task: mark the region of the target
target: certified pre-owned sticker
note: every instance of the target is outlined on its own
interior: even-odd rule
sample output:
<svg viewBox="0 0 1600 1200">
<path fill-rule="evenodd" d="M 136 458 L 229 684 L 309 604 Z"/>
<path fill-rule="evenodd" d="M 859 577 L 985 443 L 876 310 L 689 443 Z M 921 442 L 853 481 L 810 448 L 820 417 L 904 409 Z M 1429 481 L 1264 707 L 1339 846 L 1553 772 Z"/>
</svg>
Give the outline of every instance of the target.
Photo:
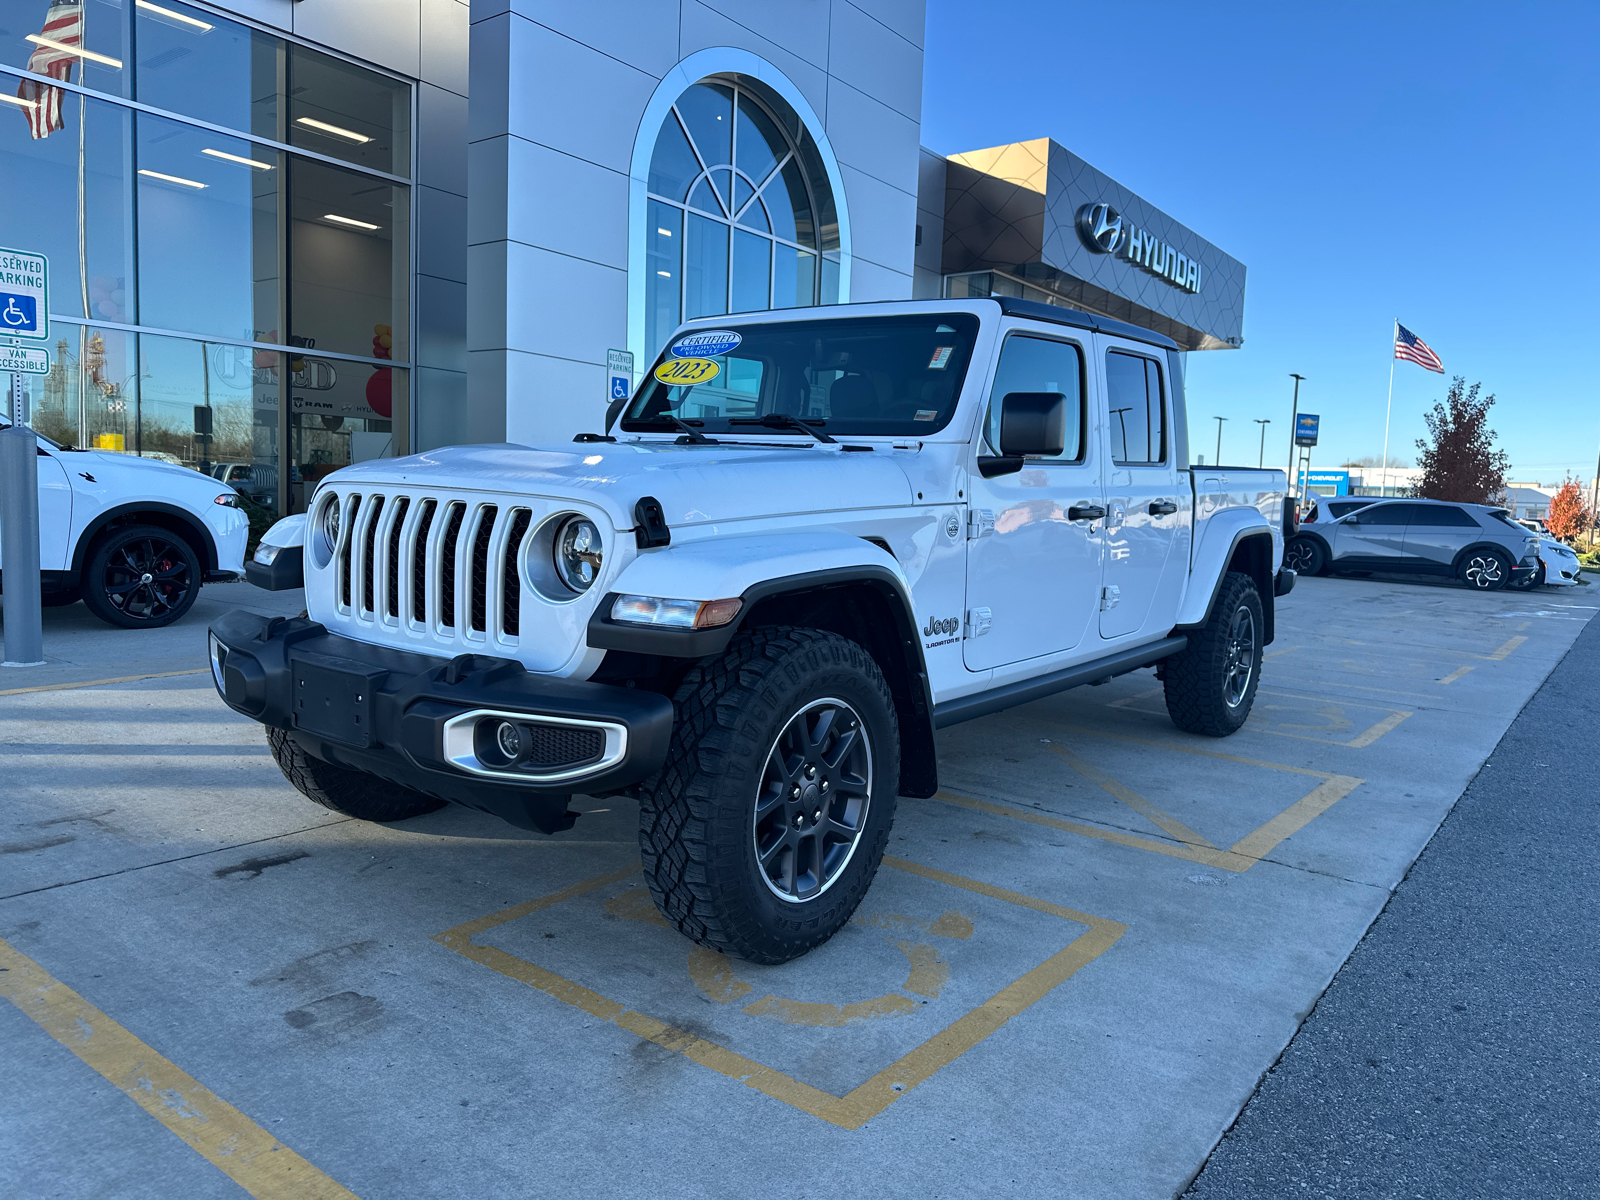
<svg viewBox="0 0 1600 1200">
<path fill-rule="evenodd" d="M 720 365 L 711 359 L 703 358 L 678 358 L 666 361 L 656 367 L 653 373 L 656 379 L 671 386 L 691 386 L 711 380 L 720 373 Z"/>
<path fill-rule="evenodd" d="M 701 358 L 724 355 L 738 347 L 742 341 L 742 335 L 734 331 L 722 330 L 712 330 L 688 334 L 672 343 L 669 351 L 675 358 Z"/>
</svg>

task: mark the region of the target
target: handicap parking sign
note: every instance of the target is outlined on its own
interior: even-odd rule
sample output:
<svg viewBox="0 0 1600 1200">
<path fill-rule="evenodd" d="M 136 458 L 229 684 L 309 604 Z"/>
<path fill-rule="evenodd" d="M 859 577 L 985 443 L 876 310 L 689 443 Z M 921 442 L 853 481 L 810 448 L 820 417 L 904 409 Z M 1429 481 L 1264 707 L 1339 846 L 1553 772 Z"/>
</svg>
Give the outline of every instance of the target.
<svg viewBox="0 0 1600 1200">
<path fill-rule="evenodd" d="M 623 400 L 629 397 L 629 380 L 622 376 L 611 376 L 611 400 Z"/>
<path fill-rule="evenodd" d="M 37 297 L 0 291 L 0 332 L 8 334 L 36 334 L 38 326 Z"/>
<path fill-rule="evenodd" d="M 48 263 L 45 256 L 37 253 L 0 247 L 0 338 L 15 338 L 41 340 L 48 338 Z"/>
</svg>

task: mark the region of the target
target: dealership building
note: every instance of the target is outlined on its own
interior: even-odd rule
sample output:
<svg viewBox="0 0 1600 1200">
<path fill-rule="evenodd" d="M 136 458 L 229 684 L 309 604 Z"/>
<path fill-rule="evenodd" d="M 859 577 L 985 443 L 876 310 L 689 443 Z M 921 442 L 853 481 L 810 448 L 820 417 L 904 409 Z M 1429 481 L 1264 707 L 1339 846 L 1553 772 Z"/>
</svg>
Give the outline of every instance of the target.
<svg viewBox="0 0 1600 1200">
<path fill-rule="evenodd" d="M 600 426 L 618 374 L 637 381 L 679 320 L 723 313 L 917 297 L 1022 296 L 1137 322 L 1169 335 L 1187 352 L 1242 344 L 1244 265 L 1069 151 L 1071 128 L 1047 138 L 945 156 L 921 146 L 925 5 L 919 0 L 607 0 L 236 0 L 223 6 L 167 0 L 0 0 L 0 160 L 11 183 L 0 199 L 0 246 L 48 255 L 51 372 L 26 379 L 30 423 L 55 439 L 223 469 L 268 508 L 300 510 L 319 477 L 351 461 L 463 442 L 563 440 Z"/>
</svg>

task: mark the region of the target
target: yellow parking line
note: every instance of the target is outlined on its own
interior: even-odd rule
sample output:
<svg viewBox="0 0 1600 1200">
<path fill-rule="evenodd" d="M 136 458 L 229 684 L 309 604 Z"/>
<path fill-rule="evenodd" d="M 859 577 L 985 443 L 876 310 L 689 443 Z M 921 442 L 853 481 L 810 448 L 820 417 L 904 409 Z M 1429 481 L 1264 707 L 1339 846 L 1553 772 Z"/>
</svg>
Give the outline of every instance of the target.
<svg viewBox="0 0 1600 1200">
<path fill-rule="evenodd" d="M 1150 821 L 1176 840 L 1190 845 L 1207 849 L 1214 849 L 1211 843 L 1119 782 L 1058 743 L 1050 742 L 1049 748 L 1065 760 L 1079 774 Z"/>
<path fill-rule="evenodd" d="M 1498 661 L 1503 660 L 1528 639 L 1524 636 L 1514 636 L 1495 651 L 1482 657 L 1489 661 Z"/>
<path fill-rule="evenodd" d="M 82 682 L 53 684 L 4 690 L 0 690 L 0 696 L 6 696 L 30 693 L 96 687 L 147 680 L 209 673 L 210 667 L 203 667 L 197 669 L 136 675 Z"/>
<path fill-rule="evenodd" d="M 1448 685 L 1458 680 L 1474 669 L 1472 665 L 1465 665 L 1458 668 L 1438 681 L 1442 685 Z"/>
<path fill-rule="evenodd" d="M 313 1166 L 244 1115 L 48 973 L 41 966 L 0 939 L 0 994 L 68 1049 L 246 1191 L 262 1200 L 353 1200 L 355 1195 Z"/>
<path fill-rule="evenodd" d="M 1350 748 L 1365 748 L 1398 726 L 1405 720 L 1414 715 L 1413 712 L 1396 710 L 1390 716 L 1383 718 L 1357 737 L 1346 743 L 1338 743 Z"/>
</svg>

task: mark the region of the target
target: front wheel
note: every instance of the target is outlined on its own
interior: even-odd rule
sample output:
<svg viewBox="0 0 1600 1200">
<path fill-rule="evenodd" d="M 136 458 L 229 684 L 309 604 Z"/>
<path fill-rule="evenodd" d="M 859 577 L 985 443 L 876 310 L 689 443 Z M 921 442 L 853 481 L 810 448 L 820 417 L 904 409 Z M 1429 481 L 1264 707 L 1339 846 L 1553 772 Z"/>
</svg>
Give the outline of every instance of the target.
<svg viewBox="0 0 1600 1200">
<path fill-rule="evenodd" d="M 1249 714 L 1258 688 L 1264 648 L 1264 623 L 1262 602 L 1252 578 L 1241 572 L 1228 572 L 1205 625 L 1189 634 L 1189 643 L 1184 651 L 1166 660 L 1164 676 L 1165 699 L 1171 721 L 1185 731 L 1217 737 L 1229 736 L 1243 726 Z"/>
<path fill-rule="evenodd" d="M 1468 553 L 1458 567 L 1458 578 L 1466 586 L 1475 590 L 1498 590 L 1506 585 L 1511 575 L 1511 565 L 1504 555 L 1494 550 L 1475 550 Z"/>
<path fill-rule="evenodd" d="M 109 624 L 124 628 L 159 628 L 175 622 L 189 611 L 198 595 L 202 571 L 198 554 L 186 540 L 166 529 L 147 525 L 118 529 L 101 540 L 90 553 L 81 581 L 82 599 L 91 612 Z"/>
<path fill-rule="evenodd" d="M 266 732 L 270 753 L 286 778 L 304 796 L 325 808 L 357 819 L 385 823 L 403 820 L 442 808 L 446 802 L 393 784 L 362 771 L 329 763 L 308 754 L 295 743 L 287 731 L 268 726 Z"/>
<path fill-rule="evenodd" d="M 860 645 L 834 634 L 811 629 L 776 627 L 738 633 L 722 657 L 693 668 L 674 697 L 676 727 L 665 767 L 643 791 L 640 842 L 646 880 L 660 911 L 681 932 L 703 945 L 765 965 L 790 961 L 827 940 L 849 920 L 878 870 L 892 825 L 899 774 L 899 740 L 892 695 L 875 661 Z"/>
</svg>

